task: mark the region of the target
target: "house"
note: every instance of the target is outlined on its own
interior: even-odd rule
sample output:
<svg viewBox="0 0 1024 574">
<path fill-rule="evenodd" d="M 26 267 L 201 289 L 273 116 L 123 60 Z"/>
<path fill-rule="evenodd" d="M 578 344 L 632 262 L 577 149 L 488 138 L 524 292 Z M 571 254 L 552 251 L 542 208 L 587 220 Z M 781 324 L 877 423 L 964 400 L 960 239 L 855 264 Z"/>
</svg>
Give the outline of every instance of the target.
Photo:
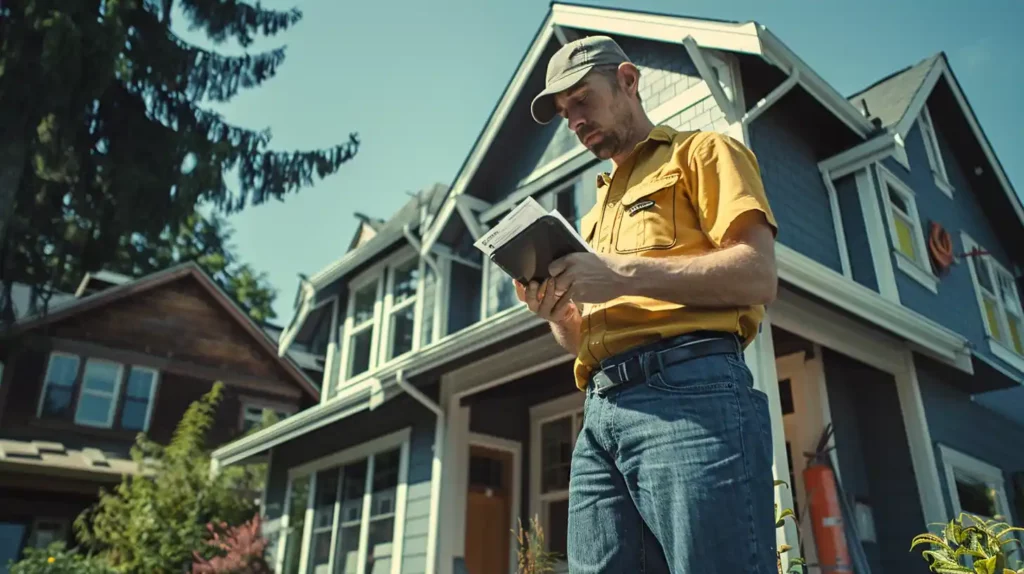
<svg viewBox="0 0 1024 574">
<path fill-rule="evenodd" d="M 276 343 L 255 323 L 196 264 L 188 263 L 134 280 L 109 273 L 87 274 L 76 294 L 52 299 L 48 313 L 19 315 L 3 353 L 4 370 L 0 391 L 0 571 L 6 572 L 8 560 L 17 558 L 26 545 L 42 547 L 55 540 L 72 540 L 72 521 L 97 499 L 100 487 L 111 489 L 127 474 L 137 470 L 128 453 L 138 433 L 143 432 L 155 441 L 166 444 L 189 405 L 210 390 L 215 380 L 224 382 L 224 394 L 208 439 L 216 446 L 234 440 L 260 422 L 265 408 L 284 418 L 319 403 L 319 387 L 289 357 L 278 356 Z"/>
<path fill-rule="evenodd" d="M 516 519 L 539 516 L 551 551 L 565 551 L 569 458 L 582 417 L 583 396 L 572 384 L 571 358 L 556 345 L 547 327 L 517 302 L 508 280 L 472 247 L 473 240 L 528 195 L 557 208 L 587 236 L 594 227 L 584 216 L 595 203 L 596 175 L 610 168 L 585 150 L 563 125 L 538 126 L 529 119 L 529 102 L 544 82 L 546 59 L 563 43 L 582 34 L 613 35 L 642 70 L 640 94 L 652 121 L 681 130 L 719 130 L 743 142 L 755 152 L 780 228 L 777 245 L 780 291 L 745 358 L 771 406 L 776 476 L 793 485 L 776 489 L 777 502 L 800 513 L 809 506 L 802 473 L 826 426 L 834 429 L 829 454 L 850 513 L 842 526 L 853 547 L 862 547 L 873 573 L 927 572 L 925 560 L 908 550 L 912 537 L 963 511 L 1024 521 L 1024 394 L 1020 269 L 1024 239 L 1024 210 L 942 53 L 880 81 L 847 99 L 760 23 L 712 21 L 555 2 L 442 201 L 418 219 L 407 206 L 364 243 L 301 284 L 295 320 L 282 335 L 280 352 L 308 336 L 310 322 L 331 325 L 321 405 L 216 450 L 216 464 L 231 465 L 269 454 L 271 461 L 266 497 L 266 531 L 278 572 L 451 573 L 462 567 L 475 574 L 514 571 Z M 778 539 L 815 564 L 818 550 L 804 516 L 799 537 L 791 524 L 780 530 Z"/>
</svg>

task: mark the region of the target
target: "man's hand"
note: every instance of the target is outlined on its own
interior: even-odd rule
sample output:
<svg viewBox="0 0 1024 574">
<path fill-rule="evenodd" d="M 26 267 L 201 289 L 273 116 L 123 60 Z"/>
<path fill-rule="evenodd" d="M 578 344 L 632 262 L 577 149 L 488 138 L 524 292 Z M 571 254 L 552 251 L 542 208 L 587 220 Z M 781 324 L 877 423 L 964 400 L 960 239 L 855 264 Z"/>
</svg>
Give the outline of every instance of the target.
<svg viewBox="0 0 1024 574">
<path fill-rule="evenodd" d="M 604 303 L 627 293 L 627 273 L 624 266 L 625 259 L 598 255 L 593 253 L 573 253 L 551 263 L 549 272 L 554 280 L 555 292 L 574 301 L 581 303 Z"/>
<path fill-rule="evenodd" d="M 517 281 L 514 282 L 517 296 L 520 301 L 525 302 L 530 310 L 541 318 L 555 324 L 563 324 L 579 318 L 580 314 L 578 309 L 572 301 L 562 293 L 556 292 L 553 281 L 549 279 L 541 283 L 533 282 L 526 286 Z"/>
</svg>

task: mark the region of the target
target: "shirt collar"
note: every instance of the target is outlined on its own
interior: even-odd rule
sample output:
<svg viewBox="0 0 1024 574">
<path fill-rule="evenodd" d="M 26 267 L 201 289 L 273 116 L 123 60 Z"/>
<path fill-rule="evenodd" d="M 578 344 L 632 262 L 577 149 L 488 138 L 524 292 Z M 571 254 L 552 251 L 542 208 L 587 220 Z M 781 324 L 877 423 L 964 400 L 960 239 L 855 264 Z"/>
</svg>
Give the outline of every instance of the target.
<svg viewBox="0 0 1024 574">
<path fill-rule="evenodd" d="M 651 141 L 666 143 L 671 143 L 674 139 L 678 132 L 672 128 L 664 125 L 658 125 L 653 128 L 646 139 L 636 146 L 637 150 L 645 143 Z M 609 185 L 611 181 L 610 173 L 606 172 L 602 172 L 597 175 L 596 185 L 599 190 Z"/>
</svg>

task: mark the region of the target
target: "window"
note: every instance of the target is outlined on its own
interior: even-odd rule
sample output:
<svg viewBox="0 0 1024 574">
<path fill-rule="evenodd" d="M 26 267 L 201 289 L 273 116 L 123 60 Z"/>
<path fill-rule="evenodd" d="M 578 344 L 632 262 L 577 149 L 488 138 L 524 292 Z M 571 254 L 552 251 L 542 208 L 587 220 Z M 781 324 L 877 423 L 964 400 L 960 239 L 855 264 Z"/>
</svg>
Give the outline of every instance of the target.
<svg viewBox="0 0 1024 574">
<path fill-rule="evenodd" d="M 69 353 L 53 352 L 50 356 L 37 411 L 39 418 L 72 420 L 78 425 L 134 431 L 147 431 L 158 379 L 158 371 L 144 367 L 124 364 L 104 359 L 92 358 L 83 358 Z"/>
<path fill-rule="evenodd" d="M 440 284 L 438 274 L 411 249 L 407 249 L 386 260 L 382 261 L 353 280 L 349 286 L 350 290 L 346 316 L 342 329 L 342 381 L 365 374 L 392 360 L 405 355 L 435 341 L 434 322 L 439 320 L 441 315 L 436 300 Z"/>
<path fill-rule="evenodd" d="M 1020 369 L 1024 369 L 1024 318 L 1019 291 L 1014 276 L 966 234 L 962 234 L 963 245 L 974 285 L 980 310 L 987 334 L 990 338 L 992 352 L 998 357 Z"/>
<path fill-rule="evenodd" d="M 928 107 L 924 105 L 919 118 L 919 123 L 930 168 L 933 174 L 936 185 L 944 193 L 951 197 L 953 193 L 953 187 L 950 183 L 941 152 L 937 136 Z"/>
<path fill-rule="evenodd" d="M 66 541 L 67 535 L 67 521 L 63 519 L 52 519 L 36 518 L 34 521 L 29 545 L 35 548 L 45 548 L 54 542 L 61 541 Z"/>
<path fill-rule="evenodd" d="M 938 281 L 931 269 L 931 265 L 913 191 L 887 169 L 878 164 L 878 178 L 885 206 L 889 229 L 897 264 L 902 271 L 934 293 L 937 293 Z"/>
<path fill-rule="evenodd" d="M 403 431 L 293 470 L 287 505 L 283 552 L 279 558 L 284 574 L 325 574 L 334 572 L 356 574 L 385 574 L 398 570 L 396 561 L 400 560 L 400 526 L 404 517 L 405 468 L 403 462 L 407 451 L 408 431 Z M 312 519 L 310 525 L 305 523 L 307 515 Z"/>
<path fill-rule="evenodd" d="M 999 516 L 1006 521 L 1010 520 L 1008 500 L 1005 489 L 1005 481 L 1001 469 L 940 444 L 941 452 L 949 497 L 952 505 L 953 517 L 957 516 L 962 512 L 975 515 L 990 520 Z"/>
<path fill-rule="evenodd" d="M 288 407 L 255 403 L 248 401 L 243 402 L 241 428 L 243 434 L 249 432 L 254 428 L 262 425 L 265 418 L 269 415 L 275 416 L 275 421 L 279 421 L 284 419 L 294 412 L 294 408 Z"/>
<path fill-rule="evenodd" d="M 537 514 L 546 535 L 547 550 L 564 557 L 567 549 L 568 495 L 571 457 L 583 421 L 582 398 L 570 395 L 531 409 L 533 465 L 531 472 L 531 485 L 533 505 L 530 515 Z"/>
</svg>

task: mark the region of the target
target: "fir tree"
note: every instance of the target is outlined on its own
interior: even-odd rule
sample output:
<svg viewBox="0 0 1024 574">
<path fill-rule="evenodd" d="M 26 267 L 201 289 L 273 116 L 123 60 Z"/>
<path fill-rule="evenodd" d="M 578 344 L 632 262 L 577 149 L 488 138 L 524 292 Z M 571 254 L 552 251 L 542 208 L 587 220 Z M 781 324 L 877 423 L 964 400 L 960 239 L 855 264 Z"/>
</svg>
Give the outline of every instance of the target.
<svg viewBox="0 0 1024 574">
<path fill-rule="evenodd" d="M 0 239 L 0 277 L 5 287 L 0 309 L 10 321 L 9 286 L 14 280 L 37 287 L 44 303 L 54 285 L 108 265 L 126 240 L 152 243 L 169 229 L 175 230 L 203 204 L 228 214 L 273 199 L 278 199 L 336 171 L 358 151 L 357 135 L 327 150 L 279 151 L 270 148 L 270 133 L 235 127 L 203 104 L 228 101 L 241 90 L 255 87 L 274 76 L 284 59 L 284 48 L 232 57 L 191 45 L 173 33 L 171 14 L 182 13 L 190 29 L 202 31 L 216 46 L 230 42 L 247 49 L 257 36 L 273 36 L 296 24 L 302 16 L 298 10 L 276 11 L 235 0 L 53 0 L 4 0 L 0 5 Z M 237 189 L 229 188 L 226 174 L 237 174 Z"/>
</svg>

